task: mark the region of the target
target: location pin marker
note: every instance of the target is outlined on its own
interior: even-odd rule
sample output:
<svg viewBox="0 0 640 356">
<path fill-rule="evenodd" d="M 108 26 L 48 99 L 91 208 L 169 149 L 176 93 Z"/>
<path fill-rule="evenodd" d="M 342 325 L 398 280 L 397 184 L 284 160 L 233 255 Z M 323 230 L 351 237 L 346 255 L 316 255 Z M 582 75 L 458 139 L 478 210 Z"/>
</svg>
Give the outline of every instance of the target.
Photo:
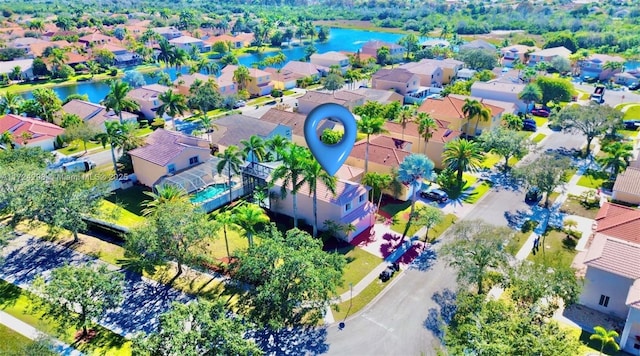
<svg viewBox="0 0 640 356">
<path fill-rule="evenodd" d="M 351 152 L 355 142 L 357 131 L 357 127 L 355 119 L 351 112 L 343 106 L 333 103 L 326 103 L 320 105 L 311 111 L 305 120 L 304 131 L 306 141 L 312 153 L 321 166 L 328 174 L 333 176 L 337 172 Z M 322 142 L 317 132 L 317 128 L 323 119 L 330 119 L 328 118 L 340 121 L 344 128 L 344 133 L 342 139 L 338 143 L 331 145 Z"/>
</svg>

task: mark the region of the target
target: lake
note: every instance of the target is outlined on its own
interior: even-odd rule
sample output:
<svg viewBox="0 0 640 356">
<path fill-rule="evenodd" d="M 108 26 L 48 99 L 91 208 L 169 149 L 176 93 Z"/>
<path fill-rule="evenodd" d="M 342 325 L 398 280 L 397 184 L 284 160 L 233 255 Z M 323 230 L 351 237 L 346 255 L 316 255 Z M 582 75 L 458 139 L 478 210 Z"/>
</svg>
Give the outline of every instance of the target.
<svg viewBox="0 0 640 356">
<path fill-rule="evenodd" d="M 379 32 L 351 29 L 331 28 L 329 40 L 325 43 L 315 42 L 314 44 L 318 53 L 322 53 L 330 51 L 346 51 L 355 52 L 361 48 L 363 44 L 370 40 L 378 40 L 392 43 L 396 43 L 404 35 L 395 33 Z M 68 96 L 72 94 L 87 94 L 90 102 L 99 103 L 109 93 L 109 84 L 105 81 L 99 82 L 86 82 L 52 88 L 63 101 Z M 254 63 L 260 61 L 266 57 L 275 55 L 278 52 L 270 52 L 266 53 L 250 54 L 238 58 L 240 64 L 250 67 Z M 288 60 L 301 60 L 304 56 L 304 49 L 306 45 L 301 46 L 293 46 L 289 48 L 283 48 L 282 51 Z M 145 72 L 144 77 L 147 85 L 157 83 L 158 77 Z M 175 80 L 177 72 L 174 67 L 164 70 L 168 72 L 172 80 Z M 28 99 L 32 98 L 31 92 L 26 92 L 21 95 Z M 184 67 L 179 70 L 183 73 L 188 73 L 188 68 Z M 298 40 L 291 41 L 295 44 Z"/>
</svg>

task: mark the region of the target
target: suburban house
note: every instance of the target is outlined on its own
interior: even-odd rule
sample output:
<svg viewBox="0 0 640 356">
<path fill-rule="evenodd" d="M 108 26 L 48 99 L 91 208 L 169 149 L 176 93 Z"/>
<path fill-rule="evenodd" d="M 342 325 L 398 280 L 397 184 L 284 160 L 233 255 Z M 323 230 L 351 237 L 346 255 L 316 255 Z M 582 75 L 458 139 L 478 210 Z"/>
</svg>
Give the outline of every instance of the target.
<svg viewBox="0 0 640 356">
<path fill-rule="evenodd" d="M 580 73 L 581 78 L 590 77 L 600 80 L 608 80 L 616 74 L 621 72 L 622 68 L 614 70 L 608 69 L 604 69 L 603 66 L 610 62 L 624 64 L 625 60 L 624 58 L 617 56 L 613 56 L 602 54 L 593 54 L 581 62 Z"/>
<path fill-rule="evenodd" d="M 449 58 L 443 59 L 423 59 L 420 61 L 421 63 L 430 64 L 440 67 L 442 70 L 442 84 L 448 84 L 456 78 L 459 70 L 463 69 L 464 62 Z"/>
<path fill-rule="evenodd" d="M 487 103 L 484 99 L 460 95 L 452 94 L 445 97 L 437 98 L 430 98 L 424 101 L 420 106 L 418 111 L 427 113 L 434 119 L 449 122 L 448 129 L 457 130 L 469 133 L 474 136 L 485 130 L 489 130 L 500 125 L 502 115 L 505 110 L 505 108 Z M 464 113 L 462 109 L 465 103 L 465 99 L 478 100 L 482 106 L 490 111 L 491 117 L 489 121 L 481 121 L 477 123 L 477 119 L 474 119 L 469 123 Z M 479 132 L 472 132 L 476 125 Z M 505 106 L 510 104 L 505 103 Z M 469 124 L 472 126 L 468 127 Z"/>
<path fill-rule="evenodd" d="M 620 73 L 616 73 L 613 75 L 615 83 L 621 85 L 631 86 L 640 82 L 640 79 L 629 72 L 622 72 Z"/>
<path fill-rule="evenodd" d="M 132 89 L 126 96 L 140 105 L 140 111 L 145 118 L 149 120 L 154 120 L 157 116 L 157 109 L 163 104 L 159 98 L 160 95 L 172 89 L 166 86 L 158 84 L 154 84 L 150 85 L 146 85 L 139 88 Z"/>
<path fill-rule="evenodd" d="M 259 119 L 273 124 L 286 126 L 290 128 L 292 132 L 291 138 L 293 142 L 301 146 L 308 147 L 304 133 L 304 124 L 307 116 L 296 112 L 280 110 L 275 108 L 271 108 L 264 114 Z M 336 125 L 333 121 L 325 120 L 315 130 L 320 134 L 326 129 L 333 130 Z"/>
<path fill-rule="evenodd" d="M 199 52 L 205 52 L 211 49 L 209 45 L 205 44 L 203 40 L 189 36 L 181 36 L 176 38 L 170 39 L 169 42 L 177 48 L 190 52 L 192 47 L 194 46 L 198 48 Z"/>
<path fill-rule="evenodd" d="M 30 52 L 31 46 L 37 44 L 46 44 L 51 42 L 42 39 L 31 37 L 21 37 L 13 39 L 8 47 L 13 48 L 20 49 L 24 50 L 26 56 L 32 55 Z"/>
<path fill-rule="evenodd" d="M 410 148 L 412 153 L 416 153 L 425 154 L 433 161 L 436 168 L 440 169 L 444 168 L 442 160 L 442 155 L 444 151 L 444 145 L 449 142 L 459 138 L 462 133 L 460 130 L 449 129 L 450 123 L 442 120 L 436 120 L 437 128 L 432 132 L 432 136 L 429 140 L 425 152 L 425 140 L 420 134 L 418 124 L 411 122 L 407 123 L 403 133 L 402 125 L 398 123 L 390 121 L 385 122 L 384 127 L 388 132 L 387 135 L 400 140 L 411 142 Z"/>
<path fill-rule="evenodd" d="M 450 42 L 444 39 L 431 38 L 433 39 L 428 39 L 420 43 L 419 46 L 424 49 L 425 48 L 431 48 L 435 47 L 446 48 L 450 47 Z"/>
<path fill-rule="evenodd" d="M 317 199 L 317 218 L 319 230 L 323 230 L 323 222 L 330 220 L 343 226 L 353 225 L 356 229 L 349 233 L 340 232 L 339 237 L 349 242 L 355 237 L 375 224 L 375 205 L 368 201 L 369 188 L 363 185 L 349 181 L 338 179 L 336 183 L 335 195 L 330 192 L 322 182 L 318 180 L 316 189 Z M 310 226 L 314 222 L 313 205 L 313 194 L 305 183 L 296 194 L 297 205 L 296 216 Z M 293 198 L 290 187 L 285 197 L 281 197 L 281 181 L 275 181 L 270 191 L 271 195 L 278 198 L 271 198 L 270 210 L 293 217 Z"/>
<path fill-rule="evenodd" d="M 435 64 L 430 61 L 421 61 L 419 62 L 412 62 L 404 64 L 399 66 L 399 68 L 408 70 L 410 72 L 417 75 L 419 77 L 421 86 L 430 87 L 441 87 L 443 83 L 443 71 L 441 67 Z"/>
<path fill-rule="evenodd" d="M 68 41 L 64 40 L 55 41 L 49 42 L 48 41 L 36 43 L 31 44 L 29 48 L 28 54 L 33 58 L 37 57 L 42 56 L 47 48 L 58 48 L 62 49 L 67 48 L 73 46 Z"/>
<path fill-rule="evenodd" d="M 34 77 L 33 70 L 33 59 L 16 59 L 18 60 L 6 61 L 0 61 L 0 75 L 5 74 L 8 76 L 13 73 L 14 67 L 19 67 L 21 72 L 22 79 L 31 79 Z"/>
<path fill-rule="evenodd" d="M 628 166 L 626 170 L 618 175 L 614 184 L 612 192 L 612 196 L 613 200 L 636 205 L 640 205 L 640 168 Z"/>
<path fill-rule="evenodd" d="M 204 74 L 198 73 L 194 73 L 192 74 L 185 74 L 176 78 L 173 83 L 174 86 L 180 94 L 187 96 L 191 95 L 190 90 L 191 86 L 198 80 L 204 83 L 211 80 L 217 83 L 217 78 L 214 76 L 209 76 Z"/>
<path fill-rule="evenodd" d="M 457 78 L 459 79 L 468 80 L 472 79 L 473 77 L 477 72 L 477 71 L 472 69 L 466 68 L 462 68 L 464 69 L 459 70 L 457 74 Z"/>
<path fill-rule="evenodd" d="M 85 45 L 85 47 L 90 47 L 100 45 L 109 44 L 113 43 L 114 44 L 121 42 L 116 38 L 104 35 L 98 32 L 96 32 L 84 36 L 79 38 L 78 42 Z"/>
<path fill-rule="evenodd" d="M 544 62 L 548 64 L 556 57 L 562 57 L 568 59 L 572 52 L 568 49 L 563 46 L 554 47 L 532 52 L 529 55 L 528 66 L 535 66 L 537 63 Z"/>
<path fill-rule="evenodd" d="M 216 43 L 220 42 L 231 43 L 231 49 L 239 49 L 250 45 L 253 40 L 253 34 L 240 34 L 233 36 L 226 34 L 222 34 L 222 35 L 211 37 L 205 40 L 205 44 L 206 43 L 212 46 Z"/>
<path fill-rule="evenodd" d="M 53 31 L 48 31 L 42 34 L 41 37 L 43 40 L 50 41 L 57 37 L 58 38 L 69 37 L 78 36 L 79 34 L 78 32 L 74 31 L 55 30 Z"/>
<path fill-rule="evenodd" d="M 101 49 L 106 50 L 114 54 L 115 58 L 115 65 L 120 66 L 130 66 L 140 64 L 142 61 L 142 56 L 134 52 L 130 51 L 123 47 L 109 43 L 94 46 L 94 51 L 97 49 Z"/>
<path fill-rule="evenodd" d="M 218 90 L 220 94 L 224 96 L 228 96 L 237 94 L 238 90 L 237 83 L 233 79 L 233 73 L 227 73 L 220 75 L 217 79 Z"/>
<path fill-rule="evenodd" d="M 248 140 L 254 135 L 266 140 L 279 135 L 290 141 L 292 140 L 292 130 L 289 126 L 274 123 L 239 114 L 233 114 L 235 115 L 225 116 L 214 121 L 217 128 L 211 135 L 211 142 L 216 145 L 219 152 L 225 151 L 227 147 L 234 145 L 242 149 L 242 140 Z M 250 154 L 245 160 L 250 162 L 257 161 Z"/>
<path fill-rule="evenodd" d="M 364 105 L 365 100 L 365 96 L 359 94 L 348 90 L 340 90 L 333 93 L 327 93 L 315 91 L 307 91 L 303 96 L 298 98 L 298 113 L 307 114 L 312 111 L 316 107 L 325 103 L 335 103 L 346 107 L 351 111 L 358 106 Z"/>
<path fill-rule="evenodd" d="M 640 348 L 640 233 L 640 210 L 606 202 L 600 209 L 596 217 L 596 228 L 589 240 L 587 250 L 578 254 L 573 263 L 585 273 L 583 290 L 580 296 L 580 304 L 600 312 L 620 318 L 624 321 L 624 326 L 618 331 L 620 335 L 619 344 L 621 349 L 630 353 L 637 353 Z"/>
<path fill-rule="evenodd" d="M 343 75 L 347 70 L 351 68 L 350 61 L 347 55 L 339 52 L 333 51 L 322 53 L 315 53 L 310 56 L 310 62 L 313 64 L 329 68 L 332 66 L 337 66 Z"/>
<path fill-rule="evenodd" d="M 297 87 L 297 81 L 305 77 L 304 75 L 296 73 L 292 71 L 284 69 L 279 69 L 268 67 L 263 70 L 271 75 L 271 83 L 273 84 L 273 88 L 279 90 L 288 90 Z"/>
<path fill-rule="evenodd" d="M 338 170 L 335 175 L 339 179 L 348 181 L 353 182 L 361 182 L 364 173 L 364 169 L 352 166 L 345 164 L 343 164 Z"/>
<path fill-rule="evenodd" d="M 393 43 L 384 42 L 384 41 L 373 40 L 365 43 L 362 48 L 361 53 L 365 54 L 370 55 L 377 58 L 377 53 L 380 48 L 385 47 L 389 50 L 391 57 L 398 60 L 403 58 L 406 54 L 406 48 L 400 45 Z"/>
<path fill-rule="evenodd" d="M 417 92 L 420 88 L 420 78 L 415 74 L 406 69 L 398 68 L 391 69 L 381 69 L 372 75 L 372 87 L 376 89 L 385 90 L 394 90 L 398 93 L 407 96 L 408 94 Z"/>
<path fill-rule="evenodd" d="M 181 31 L 176 28 L 172 26 L 170 27 L 160 27 L 152 28 L 153 31 L 163 37 L 167 40 L 171 40 L 178 37 L 182 36 L 182 35 Z"/>
<path fill-rule="evenodd" d="M 61 114 L 63 113 L 76 115 L 86 123 L 95 127 L 99 127 L 100 129 L 104 129 L 106 121 L 119 121 L 119 116 L 112 110 L 107 110 L 105 106 L 77 99 L 73 99 L 66 104 L 62 106 L 59 117 L 61 118 Z M 124 111 L 122 113 L 122 118 L 124 122 L 137 122 L 138 116 L 135 114 Z"/>
<path fill-rule="evenodd" d="M 459 47 L 460 51 L 470 50 L 475 49 L 479 49 L 491 52 L 495 52 L 497 50 L 496 46 L 486 41 L 481 39 L 477 39 L 464 44 Z"/>
<path fill-rule="evenodd" d="M 180 132 L 161 129 L 157 129 L 145 138 L 145 145 L 128 152 L 132 159 L 133 167 L 135 173 L 138 181 L 146 186 L 153 188 L 161 178 L 181 171 L 207 161 L 211 158 L 209 145 L 209 141 L 184 134 Z"/>
<path fill-rule="evenodd" d="M 401 104 L 404 102 L 404 97 L 394 91 L 388 90 L 384 90 L 369 88 L 359 88 L 352 91 L 364 96 L 366 101 L 375 101 L 385 105 L 393 102 L 397 102 Z"/>
<path fill-rule="evenodd" d="M 525 84 L 503 82 L 496 80 L 485 82 L 477 81 L 472 84 L 471 89 L 471 96 L 474 97 L 485 99 L 495 100 L 514 104 L 519 112 L 524 112 L 528 111 L 527 104 L 518 98 L 519 95 L 525 87 Z"/>
<path fill-rule="evenodd" d="M 282 71 L 286 70 L 305 77 L 311 77 L 315 81 L 319 80 L 322 76 L 326 75 L 329 71 L 329 67 L 322 66 L 307 62 L 295 61 L 289 61 L 283 66 Z"/>
<path fill-rule="evenodd" d="M 256 68 L 248 68 L 249 72 L 249 81 L 246 88 L 250 95 L 255 96 L 262 96 L 267 95 L 271 93 L 273 89 L 273 85 L 271 82 L 271 77 L 270 73 L 264 71 Z M 222 69 L 221 73 L 221 77 L 229 78 L 233 78 L 234 73 L 238 66 L 234 65 L 227 65 Z"/>
<path fill-rule="evenodd" d="M 46 151 L 52 151 L 56 148 L 54 144 L 57 137 L 64 133 L 64 129 L 56 125 L 39 119 L 30 118 L 11 114 L 7 114 L 0 118 L 0 133 L 9 132 L 12 136 L 12 140 L 15 147 L 39 147 Z"/>
<path fill-rule="evenodd" d="M 529 53 L 535 52 L 541 50 L 535 46 L 517 45 L 513 45 L 511 46 L 505 47 L 500 50 L 502 58 L 502 65 L 508 67 L 512 67 L 517 58 L 519 63 L 526 64 L 528 59 Z"/>
</svg>

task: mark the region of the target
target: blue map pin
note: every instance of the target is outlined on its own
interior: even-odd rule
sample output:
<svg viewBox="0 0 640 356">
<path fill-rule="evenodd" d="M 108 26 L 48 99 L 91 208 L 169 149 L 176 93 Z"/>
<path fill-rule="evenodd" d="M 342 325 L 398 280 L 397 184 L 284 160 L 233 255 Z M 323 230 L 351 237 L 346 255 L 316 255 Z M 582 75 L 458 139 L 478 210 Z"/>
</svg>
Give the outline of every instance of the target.
<svg viewBox="0 0 640 356">
<path fill-rule="evenodd" d="M 357 127 L 355 119 L 351 112 L 343 106 L 333 103 L 326 103 L 320 105 L 312 110 L 306 118 L 304 128 L 305 139 L 312 153 L 321 166 L 328 174 L 333 176 L 343 164 L 353 148 L 355 142 L 357 131 Z M 330 119 L 328 118 L 340 121 L 344 128 L 344 133 L 340 142 L 332 145 L 326 144 L 321 141 L 317 129 L 318 125 L 325 119 Z"/>
</svg>

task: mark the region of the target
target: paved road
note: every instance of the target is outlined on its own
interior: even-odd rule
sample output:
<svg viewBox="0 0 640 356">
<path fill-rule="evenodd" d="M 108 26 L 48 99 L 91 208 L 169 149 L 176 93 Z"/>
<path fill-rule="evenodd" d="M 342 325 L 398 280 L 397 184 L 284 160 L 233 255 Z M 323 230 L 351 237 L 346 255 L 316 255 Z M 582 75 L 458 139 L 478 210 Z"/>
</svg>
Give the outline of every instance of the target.
<svg viewBox="0 0 640 356">
<path fill-rule="evenodd" d="M 615 106 L 621 103 L 640 103 L 640 95 L 635 92 L 625 91 L 615 91 L 606 89 L 604 97 L 605 103 L 611 106 Z M 585 84 L 573 83 L 576 88 L 584 91 L 588 93 L 593 93 L 595 86 L 594 84 Z"/>
</svg>

